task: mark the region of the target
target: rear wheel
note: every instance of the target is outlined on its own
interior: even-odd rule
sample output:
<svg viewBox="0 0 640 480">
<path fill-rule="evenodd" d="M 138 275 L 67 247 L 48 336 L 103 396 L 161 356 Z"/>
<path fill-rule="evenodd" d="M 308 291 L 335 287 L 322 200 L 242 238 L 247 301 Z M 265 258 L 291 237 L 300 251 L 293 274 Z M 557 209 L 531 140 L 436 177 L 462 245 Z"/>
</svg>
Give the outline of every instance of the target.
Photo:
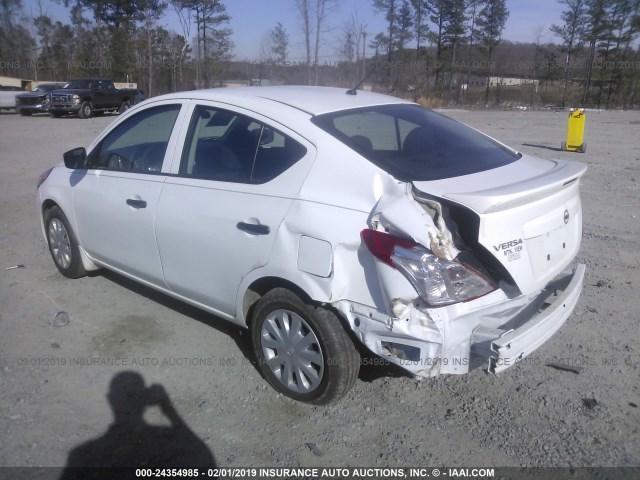
<svg viewBox="0 0 640 480">
<path fill-rule="evenodd" d="M 119 108 L 118 113 L 121 114 L 123 113 L 130 108 L 130 105 L 129 101 L 123 101 L 123 102 Z"/>
<path fill-rule="evenodd" d="M 50 253 L 55 264 L 61 274 L 69 278 L 78 278 L 87 274 L 82 263 L 77 239 L 66 217 L 59 207 L 55 206 L 46 211 L 44 215 L 44 222 L 48 245 Z"/>
<path fill-rule="evenodd" d="M 31 116 L 32 112 L 31 111 L 21 110 L 20 111 L 20 115 L 23 116 Z"/>
<path fill-rule="evenodd" d="M 90 102 L 86 101 L 84 102 L 83 102 L 79 111 L 79 117 L 83 119 L 87 119 L 91 117 L 93 112 L 93 108 Z"/>
<path fill-rule="evenodd" d="M 258 365 L 266 380 L 278 391 L 296 400 L 313 404 L 328 404 L 336 401 L 347 393 L 356 382 L 359 369 L 359 354 L 336 315 L 327 309 L 306 304 L 296 295 L 284 288 L 276 288 L 263 296 L 258 302 L 252 318 L 251 333 L 253 348 L 258 361 Z"/>
</svg>

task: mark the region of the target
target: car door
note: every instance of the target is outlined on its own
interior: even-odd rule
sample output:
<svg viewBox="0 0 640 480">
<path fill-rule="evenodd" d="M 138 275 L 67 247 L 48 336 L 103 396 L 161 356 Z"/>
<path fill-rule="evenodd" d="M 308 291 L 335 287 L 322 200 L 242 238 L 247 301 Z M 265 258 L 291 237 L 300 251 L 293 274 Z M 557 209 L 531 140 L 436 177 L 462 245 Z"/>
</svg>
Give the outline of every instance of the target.
<svg viewBox="0 0 640 480">
<path fill-rule="evenodd" d="M 86 252 L 96 261 L 142 280 L 165 287 L 153 224 L 158 200 L 166 177 L 163 168 L 166 156 L 168 165 L 176 141 L 174 127 L 178 122 L 182 104 L 178 100 L 153 105 L 138 112 L 118 124 L 98 142 L 88 155 L 86 172 L 74 180 L 74 207 L 79 237 Z"/>
<path fill-rule="evenodd" d="M 120 95 L 115 87 L 112 82 L 108 81 L 109 82 L 104 82 L 104 86 L 103 107 L 115 107 L 120 105 Z"/>
<path fill-rule="evenodd" d="M 286 133 L 256 118 L 255 114 L 222 108 L 208 102 L 200 102 L 192 107 L 191 119 L 184 133 L 185 139 L 179 166 L 166 180 L 157 209 L 156 234 L 166 282 L 173 291 L 228 316 L 235 316 L 236 294 L 242 278 L 254 269 L 266 264 L 278 229 L 314 158 L 315 151 L 312 145 L 291 132 Z"/>
<path fill-rule="evenodd" d="M 104 82 L 101 80 L 94 80 L 91 84 L 91 88 L 92 92 L 91 92 L 93 108 L 100 108 L 104 107 L 106 95 Z"/>
</svg>

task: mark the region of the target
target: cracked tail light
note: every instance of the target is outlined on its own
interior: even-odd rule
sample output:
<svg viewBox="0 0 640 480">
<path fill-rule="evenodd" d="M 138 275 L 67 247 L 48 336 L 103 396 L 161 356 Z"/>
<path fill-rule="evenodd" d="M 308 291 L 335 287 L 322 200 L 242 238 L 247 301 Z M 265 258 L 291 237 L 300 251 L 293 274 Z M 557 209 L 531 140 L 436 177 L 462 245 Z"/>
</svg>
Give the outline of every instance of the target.
<svg viewBox="0 0 640 480">
<path fill-rule="evenodd" d="M 432 306 L 443 306 L 471 300 L 487 294 L 495 290 L 496 286 L 483 275 L 472 268 L 455 260 L 446 260 L 438 257 L 425 247 L 415 242 L 382 232 L 366 229 L 361 232 L 361 238 L 371 253 L 381 261 L 402 273 L 410 282 L 424 301 Z"/>
</svg>

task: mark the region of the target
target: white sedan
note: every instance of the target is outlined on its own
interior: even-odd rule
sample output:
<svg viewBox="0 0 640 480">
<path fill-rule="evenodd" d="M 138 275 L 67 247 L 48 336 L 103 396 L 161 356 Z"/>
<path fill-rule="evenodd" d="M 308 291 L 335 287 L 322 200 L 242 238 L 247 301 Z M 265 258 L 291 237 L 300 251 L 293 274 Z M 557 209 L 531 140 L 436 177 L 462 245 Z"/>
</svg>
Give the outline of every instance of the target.
<svg viewBox="0 0 640 480">
<path fill-rule="evenodd" d="M 419 377 L 464 373 L 481 364 L 495 374 L 513 365 L 547 341 L 567 321 L 580 295 L 585 268 L 572 264 L 580 246 L 582 223 L 579 182 L 587 167 L 579 163 L 526 156 L 469 127 L 407 101 L 378 94 L 317 87 L 258 87 L 182 92 L 153 98 L 131 109 L 108 127 L 90 146 L 65 153 L 63 163 L 41 174 L 37 196 L 42 230 L 57 269 L 66 277 L 77 278 L 99 268 L 110 269 L 249 329 L 259 369 L 274 388 L 299 401 L 325 405 L 342 397 L 358 379 L 361 346 Z"/>
</svg>

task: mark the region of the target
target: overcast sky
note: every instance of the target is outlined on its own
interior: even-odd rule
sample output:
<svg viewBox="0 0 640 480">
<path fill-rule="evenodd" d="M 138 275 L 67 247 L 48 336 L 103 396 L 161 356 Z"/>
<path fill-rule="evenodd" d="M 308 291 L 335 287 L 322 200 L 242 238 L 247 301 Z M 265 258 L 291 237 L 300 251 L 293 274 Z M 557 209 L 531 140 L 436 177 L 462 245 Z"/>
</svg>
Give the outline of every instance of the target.
<svg viewBox="0 0 640 480">
<path fill-rule="evenodd" d="M 263 38 L 278 22 L 282 23 L 290 37 L 289 60 L 302 60 L 304 56 L 303 39 L 294 0 L 225 0 L 225 4 L 231 18 L 230 27 L 233 31 L 234 53 L 236 60 L 258 60 L 260 56 L 260 49 Z M 531 42 L 535 40 L 535 31 L 538 26 L 545 26 L 542 42 L 557 41 L 548 30 L 553 23 L 559 24 L 562 7 L 557 0 L 507 0 L 507 6 L 510 12 L 503 37 L 508 40 L 522 42 Z M 370 0 L 338 0 L 338 6 L 331 14 L 327 21 L 327 26 L 331 29 L 325 33 L 321 52 L 324 61 L 336 60 L 343 25 L 353 13 L 357 13 L 360 23 L 365 26 L 370 38 L 386 29 L 384 15 L 375 11 Z M 46 12 L 56 20 L 68 21 L 68 11 L 56 2 L 49 0 L 43 0 L 42 4 Z M 174 11 L 169 6 L 159 24 L 168 29 L 182 33 L 177 17 Z M 23 0 L 24 12 L 30 16 L 38 16 L 37 0 Z M 372 54 L 368 48 L 367 55 Z"/>
</svg>

